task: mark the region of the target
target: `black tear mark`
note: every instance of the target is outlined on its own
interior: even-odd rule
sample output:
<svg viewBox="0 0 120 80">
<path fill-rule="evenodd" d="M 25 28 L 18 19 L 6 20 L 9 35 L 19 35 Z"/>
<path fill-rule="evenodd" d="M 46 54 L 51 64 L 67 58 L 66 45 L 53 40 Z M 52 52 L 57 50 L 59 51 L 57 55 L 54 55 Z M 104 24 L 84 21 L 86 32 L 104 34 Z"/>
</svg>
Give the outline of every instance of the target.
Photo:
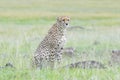
<svg viewBox="0 0 120 80">
<path fill-rule="evenodd" d="M 55 49 L 57 49 L 56 47 Z"/>
<path fill-rule="evenodd" d="M 63 47 L 61 47 L 61 50 L 63 50 Z"/>
</svg>

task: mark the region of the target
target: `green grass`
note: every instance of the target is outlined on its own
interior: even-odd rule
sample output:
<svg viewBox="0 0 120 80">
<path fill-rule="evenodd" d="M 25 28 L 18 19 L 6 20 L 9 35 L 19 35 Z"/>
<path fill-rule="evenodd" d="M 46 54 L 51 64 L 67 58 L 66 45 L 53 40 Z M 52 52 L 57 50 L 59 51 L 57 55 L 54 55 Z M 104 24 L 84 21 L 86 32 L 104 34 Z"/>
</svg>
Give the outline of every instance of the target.
<svg viewBox="0 0 120 80">
<path fill-rule="evenodd" d="M 36 70 L 32 71 L 32 70 L 27 71 L 29 70 L 25 70 L 19 71 L 21 70 L 14 70 L 8 69 L 6 70 L 2 70 L 0 73 L 4 75 L 2 76 L 0 76 L 1 79 L 4 80 L 27 80 L 25 79 L 30 80 L 57 80 L 55 79 L 60 80 L 76 80 L 74 79 L 79 80 L 77 79 L 82 80 L 106 80 L 106 79 L 110 80 L 114 80 L 119 79 L 119 72 L 113 72 L 117 70 L 115 69 L 116 70 L 111 69 L 105 70 L 99 70 L 95 69 L 89 70 L 85 69 L 87 70 L 83 69 L 75 69 L 67 70 L 69 69 L 63 70 L 57 70 L 51 71 L 50 69 L 48 73 L 48 70 Z M 120 69 L 116 69 L 119 70 L 120 70 Z"/>
<path fill-rule="evenodd" d="M 120 78 L 120 67 L 108 67 L 108 69 L 61 69 L 53 70 L 45 69 L 41 70 L 35 69 L 31 69 L 30 64 L 32 55 L 40 42 L 44 37 L 47 33 L 48 30 L 52 25 L 55 21 L 57 16 L 64 15 L 70 16 L 71 20 L 70 25 L 73 26 L 81 26 L 85 29 L 75 29 L 69 30 L 68 28 L 67 35 L 67 42 L 65 46 L 66 47 L 73 47 L 77 50 L 75 54 L 79 56 L 74 58 L 64 57 L 63 61 L 65 61 L 60 65 L 63 66 L 67 64 L 79 61 L 88 60 L 96 60 L 101 62 L 107 66 L 108 62 L 110 59 L 110 55 L 112 50 L 120 49 L 120 27 L 119 29 L 120 21 L 120 8 L 119 4 L 120 2 L 119 0 L 113 1 L 115 0 L 100 0 L 102 1 L 96 0 L 75 0 L 77 1 L 69 0 L 60 0 L 62 1 L 55 0 L 50 2 L 50 0 L 19 0 L 21 1 L 15 0 L 0 0 L 0 66 L 4 65 L 8 62 L 12 62 L 13 64 L 16 68 L 14 69 L 8 68 L 4 69 L 0 69 L 0 80 L 119 80 Z M 81 53 L 86 53 L 87 56 L 85 56 Z"/>
</svg>

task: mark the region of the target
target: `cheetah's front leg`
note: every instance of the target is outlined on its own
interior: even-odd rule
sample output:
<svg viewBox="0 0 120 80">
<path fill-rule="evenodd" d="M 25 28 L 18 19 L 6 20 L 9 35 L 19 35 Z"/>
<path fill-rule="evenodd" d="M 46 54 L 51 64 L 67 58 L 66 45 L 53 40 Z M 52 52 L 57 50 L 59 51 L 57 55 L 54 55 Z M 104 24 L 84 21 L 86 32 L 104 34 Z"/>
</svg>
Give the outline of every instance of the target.
<svg viewBox="0 0 120 80">
<path fill-rule="evenodd" d="M 60 65 L 62 61 L 62 59 L 63 47 L 61 48 L 59 48 L 57 52 L 56 57 L 58 65 Z"/>
<path fill-rule="evenodd" d="M 55 65 L 55 51 L 53 50 L 50 51 L 51 54 L 49 56 L 49 64 L 51 69 L 54 69 Z"/>
</svg>

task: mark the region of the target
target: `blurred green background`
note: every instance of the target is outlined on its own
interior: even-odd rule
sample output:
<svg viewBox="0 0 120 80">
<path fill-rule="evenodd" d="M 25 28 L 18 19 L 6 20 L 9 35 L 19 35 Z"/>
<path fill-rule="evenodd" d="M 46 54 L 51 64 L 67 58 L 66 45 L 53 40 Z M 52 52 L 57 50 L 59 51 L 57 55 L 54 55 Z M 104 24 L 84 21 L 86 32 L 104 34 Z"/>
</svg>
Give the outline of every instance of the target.
<svg viewBox="0 0 120 80">
<path fill-rule="evenodd" d="M 67 15 L 71 17 L 72 21 L 73 24 L 86 25 L 104 26 L 106 26 L 119 25 L 120 17 L 120 7 L 119 5 L 120 1 L 118 0 L 100 0 L 102 1 L 96 0 L 74 0 L 76 1 L 68 0 L 60 0 L 62 1 L 56 0 L 20 0 L 21 1 L 17 0 L 0 0 L 0 23 L 8 23 L 25 24 L 44 24 L 49 22 L 47 21 L 55 21 L 53 20 L 57 17 L 55 16 Z"/>
</svg>

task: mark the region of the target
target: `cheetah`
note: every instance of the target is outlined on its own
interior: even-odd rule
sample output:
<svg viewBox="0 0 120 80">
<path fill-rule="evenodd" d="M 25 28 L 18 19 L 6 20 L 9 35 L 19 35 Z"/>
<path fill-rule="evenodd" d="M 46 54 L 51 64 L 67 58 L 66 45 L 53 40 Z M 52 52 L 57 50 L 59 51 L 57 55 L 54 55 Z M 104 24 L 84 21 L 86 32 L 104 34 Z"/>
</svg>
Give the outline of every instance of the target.
<svg viewBox="0 0 120 80">
<path fill-rule="evenodd" d="M 41 69 L 42 68 L 48 66 L 51 68 L 54 68 L 55 64 L 55 62 L 60 63 L 61 63 L 62 58 L 62 54 L 63 48 L 65 44 L 66 40 L 65 33 L 66 33 L 66 29 L 69 25 L 70 18 L 67 16 L 60 16 L 59 18 L 58 16 L 56 23 L 49 29 L 48 33 L 43 40 L 39 45 L 34 54 L 34 63 L 36 66 L 36 67 Z"/>
</svg>

